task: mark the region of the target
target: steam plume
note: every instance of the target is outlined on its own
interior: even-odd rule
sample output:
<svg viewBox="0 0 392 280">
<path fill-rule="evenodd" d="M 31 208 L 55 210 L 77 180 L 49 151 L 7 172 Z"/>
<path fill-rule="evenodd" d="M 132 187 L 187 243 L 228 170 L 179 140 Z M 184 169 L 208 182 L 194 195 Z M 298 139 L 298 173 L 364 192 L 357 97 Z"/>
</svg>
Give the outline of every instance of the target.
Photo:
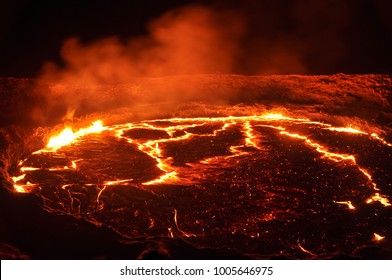
<svg viewBox="0 0 392 280">
<path fill-rule="evenodd" d="M 85 104 L 94 103 L 93 108 L 98 110 L 101 103 L 106 107 L 115 107 L 117 103 L 130 105 L 154 102 L 172 102 L 185 99 L 203 98 L 201 93 L 186 93 L 184 99 L 183 85 L 173 84 L 158 88 L 154 91 L 140 93 L 133 87 L 129 87 L 125 90 L 130 92 L 126 100 L 113 97 L 97 95 L 97 85 L 111 85 L 130 84 L 135 77 L 158 77 L 176 75 L 188 75 L 218 73 L 230 73 L 234 66 L 236 56 L 239 52 L 239 39 L 243 32 L 244 25 L 239 17 L 229 12 L 215 12 L 211 9 L 199 6 L 192 6 L 170 11 L 148 25 L 149 35 L 124 41 L 114 37 L 102 39 L 86 45 L 76 38 L 71 38 L 65 41 L 61 51 L 61 55 L 64 61 L 64 67 L 59 67 L 52 63 L 46 63 L 39 83 L 50 84 L 54 85 L 49 93 L 43 93 L 47 101 L 45 108 L 36 110 L 35 117 L 43 120 L 47 115 L 59 118 L 61 114 L 67 118 L 72 118 L 74 112 L 79 113 L 82 109 L 89 111 Z M 83 88 L 83 91 L 74 91 L 69 85 Z"/>
</svg>

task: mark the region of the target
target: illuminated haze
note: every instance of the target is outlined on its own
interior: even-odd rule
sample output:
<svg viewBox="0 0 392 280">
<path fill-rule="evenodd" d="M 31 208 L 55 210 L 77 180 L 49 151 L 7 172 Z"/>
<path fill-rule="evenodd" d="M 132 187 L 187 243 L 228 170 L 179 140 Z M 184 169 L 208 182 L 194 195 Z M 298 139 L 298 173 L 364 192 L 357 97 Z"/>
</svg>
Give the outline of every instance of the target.
<svg viewBox="0 0 392 280">
<path fill-rule="evenodd" d="M 101 39 L 91 43 L 84 43 L 82 38 L 70 38 L 66 39 L 61 50 L 63 65 L 59 66 L 51 62 L 46 63 L 38 80 L 39 96 L 43 101 L 33 111 L 34 120 L 42 124 L 55 124 L 62 120 L 70 120 L 74 117 L 96 112 L 107 112 L 120 107 L 127 107 L 134 113 L 139 110 L 144 112 L 143 117 L 157 117 L 161 113 L 176 111 L 177 105 L 193 101 L 216 105 L 235 104 L 256 101 L 249 97 L 255 93 L 267 100 L 273 100 L 285 107 L 290 102 L 301 104 L 318 103 L 319 98 L 314 92 L 295 88 L 287 79 L 289 90 L 285 90 L 281 83 L 268 85 L 264 88 L 257 84 L 243 86 L 240 90 L 233 89 L 234 85 L 243 83 L 234 77 L 224 80 L 218 75 L 232 73 L 256 75 L 273 74 L 308 74 L 306 59 L 327 65 L 340 60 L 346 52 L 342 39 L 351 15 L 347 5 L 338 1 L 333 10 L 324 2 L 317 4 L 310 1 L 282 8 L 282 14 L 287 13 L 287 26 L 283 27 L 282 17 L 276 20 L 270 11 L 276 9 L 267 6 L 266 2 L 258 4 L 247 0 L 247 5 L 242 9 L 196 6 L 189 6 L 169 11 L 148 24 L 149 35 L 135 38 L 122 39 L 115 36 Z M 323 56 L 313 57 L 313 50 L 322 47 L 325 51 Z M 321 16 L 321 23 L 315 25 L 315 15 Z M 340 98 L 345 96 L 335 96 L 334 103 L 338 103 Z M 203 74 L 218 74 L 213 76 L 196 77 Z M 147 106 L 159 104 L 160 105 L 150 110 Z M 323 100 L 323 106 L 328 106 L 327 100 Z M 249 89 L 249 93 L 243 91 L 244 86 Z M 41 85 L 50 85 L 48 90 Z M 332 17 L 337 19 L 333 21 L 328 21 Z M 265 21 L 268 25 L 258 24 Z M 341 104 L 345 104 L 347 100 L 342 100 Z M 260 33 L 266 36 L 256 36 Z"/>
<path fill-rule="evenodd" d="M 71 38 L 65 41 L 61 53 L 65 65 L 63 69 L 49 63 L 45 66 L 42 78 L 49 81 L 76 84 L 107 84 L 128 82 L 131 77 L 158 77 L 172 75 L 204 74 L 215 73 L 231 73 L 239 50 L 238 42 L 243 30 L 243 25 L 239 17 L 229 13 L 215 13 L 210 9 L 204 7 L 194 6 L 171 11 L 166 13 L 149 24 L 149 36 L 134 38 L 124 42 L 115 37 L 102 39 L 90 44 L 83 44 L 76 38 Z"/>
</svg>

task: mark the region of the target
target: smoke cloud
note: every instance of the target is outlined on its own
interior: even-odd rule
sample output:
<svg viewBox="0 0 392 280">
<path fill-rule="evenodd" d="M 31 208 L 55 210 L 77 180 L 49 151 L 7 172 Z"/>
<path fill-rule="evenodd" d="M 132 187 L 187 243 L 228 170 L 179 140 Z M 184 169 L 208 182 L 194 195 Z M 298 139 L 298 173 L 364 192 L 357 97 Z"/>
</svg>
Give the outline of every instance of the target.
<svg viewBox="0 0 392 280">
<path fill-rule="evenodd" d="M 128 82 L 133 77 L 158 77 L 172 75 L 205 74 L 212 73 L 228 73 L 232 71 L 236 55 L 239 51 L 238 41 L 243 29 L 243 25 L 237 16 L 227 13 L 217 13 L 205 7 L 194 6 L 171 11 L 150 23 L 148 27 L 150 35 L 138 38 L 134 38 L 124 43 L 115 37 L 103 39 L 89 44 L 83 44 L 76 38 L 69 39 L 64 43 L 61 53 L 65 65 L 64 69 L 49 63 L 44 67 L 42 79 L 54 82 L 77 84 L 112 84 Z"/>
<path fill-rule="evenodd" d="M 229 104 L 233 100 L 243 100 L 244 92 L 233 91 L 228 84 L 226 90 L 220 89 L 211 94 L 212 90 L 203 90 L 203 86 L 197 86 L 197 79 L 188 77 L 203 74 L 221 74 L 234 73 L 251 75 L 270 74 L 308 74 L 307 61 L 327 64 L 339 59 L 345 52 L 341 38 L 350 14 L 348 6 L 336 0 L 333 10 L 326 1 L 319 4 L 308 1 L 282 5 L 272 4 L 267 1 L 245 1 L 246 5 L 237 9 L 229 4 L 206 7 L 202 6 L 192 6 L 171 10 L 148 24 L 149 35 L 126 40 L 115 37 L 101 39 L 91 43 L 85 43 L 77 38 L 70 38 L 65 41 L 61 50 L 63 65 L 59 66 L 53 63 L 47 63 L 44 67 L 38 83 L 40 97 L 45 100 L 40 108 L 34 108 L 34 118 L 42 123 L 49 119 L 71 119 L 75 116 L 96 112 L 102 112 L 121 107 L 147 106 L 154 104 L 161 104 L 158 110 L 173 110 L 180 102 L 199 101 L 211 104 Z M 325 55 L 314 57 L 313 49 L 325 48 Z M 315 17 L 321 18 L 321 23 L 315 26 Z M 51 85 L 49 91 L 43 89 L 42 84 Z M 209 78 L 204 77 L 199 83 L 205 82 Z M 330 21 L 335 16 L 338 20 Z M 277 8 L 281 13 L 276 15 Z"/>
<path fill-rule="evenodd" d="M 199 6 L 191 6 L 170 11 L 148 24 L 149 35 L 124 41 L 116 37 L 102 39 L 92 43 L 85 44 L 77 38 L 71 38 L 66 40 L 61 50 L 61 56 L 64 62 L 64 66 L 58 66 L 53 63 L 47 63 L 44 67 L 38 85 L 47 84 L 52 85 L 49 92 L 40 92 L 46 100 L 44 108 L 37 108 L 34 112 L 34 118 L 43 121 L 48 117 L 57 119 L 61 117 L 71 119 L 75 114 L 87 113 L 95 110 L 100 111 L 110 108 L 127 105 L 131 106 L 155 103 L 170 103 L 197 99 L 202 101 L 204 97 L 202 93 L 186 91 L 184 83 L 178 82 L 163 85 L 159 83 L 148 90 L 140 87 L 140 80 L 137 84 L 134 79 L 142 77 L 147 78 L 170 76 L 218 73 L 231 73 L 234 69 L 237 56 L 240 52 L 240 39 L 244 31 L 244 22 L 241 17 L 231 12 L 216 12 L 212 9 Z M 123 88 L 122 97 L 104 93 L 97 87 L 102 86 L 114 85 L 118 88 L 125 84 L 129 85 Z M 75 91 L 72 87 L 79 88 Z"/>
</svg>

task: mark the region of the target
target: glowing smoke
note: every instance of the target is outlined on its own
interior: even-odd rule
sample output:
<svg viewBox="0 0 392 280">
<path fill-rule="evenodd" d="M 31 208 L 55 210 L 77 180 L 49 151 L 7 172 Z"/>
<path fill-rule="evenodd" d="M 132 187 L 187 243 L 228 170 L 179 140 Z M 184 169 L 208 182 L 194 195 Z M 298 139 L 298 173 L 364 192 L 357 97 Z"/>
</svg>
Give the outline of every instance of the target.
<svg viewBox="0 0 392 280">
<path fill-rule="evenodd" d="M 115 37 L 107 38 L 88 44 L 83 44 L 76 37 L 66 40 L 61 51 L 61 55 L 64 61 L 64 67 L 59 67 L 52 63 L 46 63 L 38 85 L 47 84 L 53 85 L 48 92 L 40 91 L 46 100 L 46 106 L 34 111 L 36 119 L 57 118 L 63 117 L 71 119 L 74 113 L 97 111 L 124 105 L 146 104 L 168 102 L 186 101 L 204 98 L 200 92 L 184 92 L 184 87 L 189 87 L 184 82 L 161 85 L 148 92 L 140 92 L 140 88 L 134 82 L 134 77 L 159 77 L 177 75 L 188 75 L 218 73 L 230 73 L 234 67 L 236 55 L 239 51 L 238 43 L 244 27 L 241 18 L 229 12 L 221 12 L 217 13 L 205 7 L 193 6 L 170 11 L 148 25 L 150 36 L 133 38 L 126 42 L 121 41 Z M 97 86 L 106 85 L 120 85 L 126 84 L 131 85 L 126 88 L 122 99 L 107 93 L 98 95 Z M 71 87 L 79 87 L 78 91 Z"/>
<path fill-rule="evenodd" d="M 223 13 L 218 14 L 209 9 L 202 7 L 189 7 L 169 12 L 149 24 L 150 36 L 134 38 L 126 42 L 121 42 L 115 37 L 103 39 L 90 44 L 81 44 L 77 38 L 68 39 L 60 52 L 66 66 L 62 69 L 52 64 L 46 65 L 42 78 L 51 81 L 72 84 L 85 85 L 129 82 L 131 77 L 158 77 L 170 75 L 202 74 L 217 73 L 230 73 L 235 60 L 235 55 L 238 51 L 237 43 L 242 31 L 242 23 L 232 15 Z"/>
<path fill-rule="evenodd" d="M 373 117 L 373 112 L 367 112 L 363 104 L 375 103 L 374 109 L 385 106 L 385 99 L 375 94 L 373 84 L 366 85 L 366 90 L 358 84 L 355 77 L 349 80 L 338 76 L 329 78 L 329 83 L 323 78 L 307 78 L 303 81 L 297 80 L 296 76 L 266 79 L 253 77 L 245 79 L 237 76 L 203 76 L 198 79 L 198 74 L 221 74 L 234 73 L 257 74 L 308 73 L 303 60 L 312 53 L 308 51 L 312 42 L 311 34 L 324 30 L 322 26 L 313 27 L 309 25 L 312 20 L 314 10 L 323 10 L 323 6 L 316 5 L 306 9 L 300 5 L 295 9 L 286 8 L 289 17 L 296 18 L 292 37 L 289 32 L 274 32 L 274 27 L 283 24 L 279 20 L 276 24 L 268 13 L 268 7 L 260 4 L 253 7 L 253 11 L 241 11 L 233 12 L 233 8 L 223 9 L 194 6 L 170 11 L 148 25 L 149 35 L 144 37 L 132 38 L 127 41 L 114 37 L 102 39 L 87 45 L 76 38 L 66 40 L 61 51 L 64 66 L 47 63 L 44 68 L 37 89 L 40 105 L 33 109 L 34 120 L 42 124 L 57 124 L 61 119 L 69 120 L 76 116 L 97 112 L 109 112 L 120 107 L 126 107 L 134 113 L 143 112 L 143 117 L 157 117 L 157 113 L 174 112 L 177 105 L 193 101 L 216 105 L 230 105 L 242 103 L 259 103 L 282 106 L 306 104 L 320 110 L 349 113 L 354 112 L 361 117 Z M 336 61 L 332 56 L 339 56 L 342 52 L 339 37 L 342 34 L 338 32 L 327 45 L 333 52 L 326 51 L 325 60 Z M 345 19 L 334 23 L 332 30 L 344 29 Z M 256 16 L 266 17 L 267 27 L 251 17 Z M 260 29 L 270 37 L 253 36 L 256 29 Z M 349 15 L 344 4 L 336 9 L 343 15 Z M 316 44 L 321 44 L 328 34 L 322 32 Z M 336 83 L 341 84 L 342 94 L 336 95 Z M 317 82 L 319 88 L 316 93 L 312 82 Z M 302 40 L 298 40 L 301 34 L 309 34 Z M 354 95 L 364 95 L 360 98 L 353 98 Z M 390 79 L 386 78 L 386 83 L 390 85 Z M 160 105 L 154 108 L 148 107 L 156 104 Z M 140 109 L 134 106 L 147 106 Z M 329 18 L 325 15 L 323 22 Z"/>
</svg>

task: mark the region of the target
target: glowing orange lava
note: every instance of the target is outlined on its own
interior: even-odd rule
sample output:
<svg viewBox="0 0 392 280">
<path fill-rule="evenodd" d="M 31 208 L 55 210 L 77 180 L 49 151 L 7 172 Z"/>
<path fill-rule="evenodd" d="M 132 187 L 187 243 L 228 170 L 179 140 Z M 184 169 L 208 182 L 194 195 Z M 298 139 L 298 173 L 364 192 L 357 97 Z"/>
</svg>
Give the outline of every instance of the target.
<svg viewBox="0 0 392 280">
<path fill-rule="evenodd" d="M 31 187 L 35 186 L 29 182 L 28 182 L 25 184 L 21 184 L 17 183 L 19 182 L 25 178 L 26 174 L 23 174 L 19 176 L 11 177 L 12 181 L 13 179 L 14 184 L 14 188 L 17 192 L 22 193 L 27 193 L 31 191 Z"/>
<path fill-rule="evenodd" d="M 333 131 L 342 132 L 357 134 L 362 134 L 367 135 L 368 133 L 362 131 L 351 127 L 330 127 L 326 129 Z"/>
<path fill-rule="evenodd" d="M 333 201 L 338 204 L 343 204 L 347 205 L 349 209 L 354 210 L 355 208 L 351 202 L 352 201 Z"/>
<path fill-rule="evenodd" d="M 74 131 L 70 127 L 66 127 L 62 132 L 50 138 L 46 147 L 34 153 L 55 152 L 60 148 L 74 143 L 78 138 L 95 133 L 99 133 L 106 130 L 111 132 L 116 137 L 137 145 L 139 150 L 155 160 L 157 167 L 162 173 L 159 177 L 143 183 L 145 185 L 154 185 L 181 182 L 180 169 L 172 165 L 172 159 L 164 154 L 161 145 L 173 142 L 177 142 L 203 136 L 216 136 L 230 127 L 238 124 L 241 129 L 244 138 L 242 144 L 228 148 L 232 155 L 224 156 L 215 156 L 200 160 L 200 164 L 209 164 L 231 158 L 243 156 L 249 153 L 244 147 L 251 147 L 259 150 L 261 148 L 258 143 L 254 128 L 258 126 L 269 127 L 278 130 L 281 135 L 301 140 L 308 146 L 321 154 L 322 158 L 336 162 L 345 162 L 356 167 L 369 181 L 376 193 L 368 199 L 366 203 L 378 202 L 385 206 L 392 206 L 387 197 L 380 194 L 376 184 L 367 169 L 358 165 L 354 155 L 329 151 L 328 146 L 316 142 L 305 135 L 289 131 L 284 127 L 285 123 L 313 124 L 325 129 L 338 132 L 368 135 L 388 146 L 391 145 L 375 133 L 369 133 L 353 127 L 335 127 L 331 125 L 303 118 L 296 118 L 285 116 L 280 113 L 269 112 L 263 115 L 253 116 L 236 116 L 209 118 L 205 117 L 193 118 L 176 118 L 146 121 L 138 124 L 130 123 L 115 125 L 109 127 L 103 126 L 103 122 L 99 120 L 94 122 L 91 126 Z M 137 128 L 166 132 L 169 137 L 154 140 L 134 139 L 123 136 L 124 131 Z M 33 166 L 24 166 L 24 161 L 20 161 L 19 164 L 22 174 L 13 178 L 15 190 L 19 192 L 27 192 L 36 186 L 25 179 L 26 173 L 41 169 Z M 201 127 L 206 124 L 221 125 L 211 133 L 199 134 L 193 134 L 189 129 Z M 104 191 L 106 186 L 115 185 L 126 185 L 134 179 L 122 179 L 105 182 L 96 200 L 99 201 L 99 195 Z M 63 167 L 52 167 L 49 171 L 65 170 L 78 168 L 77 163 L 78 159 Z M 334 202 L 347 205 L 350 210 L 356 209 L 350 201 Z M 160 126 L 159 122 L 170 122 L 170 126 Z M 275 121 L 280 124 L 276 126 L 272 125 Z M 178 136 L 174 136 L 176 132 L 181 132 Z"/>
<path fill-rule="evenodd" d="M 372 137 L 378 140 L 383 143 L 383 144 L 387 146 L 392 147 L 392 143 L 387 142 L 385 139 L 381 138 L 378 134 L 374 133 L 372 133 L 371 136 Z"/>
<path fill-rule="evenodd" d="M 185 232 L 179 228 L 177 218 L 178 213 L 177 209 L 174 209 L 174 221 L 177 229 L 183 236 L 188 237 L 195 237 L 196 235 L 189 233 Z"/>
<path fill-rule="evenodd" d="M 379 202 L 384 206 L 390 206 L 392 205 L 388 199 L 388 198 L 382 195 L 379 194 L 381 193 L 376 193 L 365 202 L 369 204 L 375 202 Z"/>
<path fill-rule="evenodd" d="M 374 233 L 374 235 L 373 240 L 377 242 L 385 239 L 385 236 L 382 236 L 376 233 Z"/>
<path fill-rule="evenodd" d="M 91 126 L 77 130 L 69 127 L 51 137 L 44 148 L 35 152 L 33 156 L 20 160 L 17 167 L 19 171 L 11 178 L 15 192 L 40 194 L 49 209 L 93 220 L 95 224 L 106 223 L 98 217 L 114 215 L 116 220 L 122 222 L 128 210 L 128 203 L 135 193 L 140 205 L 132 202 L 132 222 L 140 223 L 147 234 L 156 231 L 173 238 L 191 238 L 204 236 L 206 228 L 202 221 L 205 214 L 200 206 L 196 208 L 201 219 L 191 216 L 183 202 L 179 203 L 165 192 L 179 189 L 191 193 L 193 198 L 193 188 L 201 191 L 212 186 L 219 190 L 227 185 L 239 197 L 243 196 L 250 199 L 241 205 L 250 205 L 261 190 L 266 192 L 265 202 L 270 210 L 269 200 L 282 199 L 269 190 L 276 185 L 284 191 L 286 184 L 293 182 L 293 189 L 306 195 L 309 187 L 295 184 L 307 177 L 313 169 L 304 170 L 304 175 L 297 171 L 305 164 L 315 164 L 317 177 L 311 177 L 310 185 L 317 187 L 317 179 L 326 180 L 320 186 L 332 186 L 323 197 L 322 206 L 317 202 L 317 207 L 329 207 L 333 211 L 350 211 L 350 215 L 358 215 L 366 204 L 373 204 L 377 207 L 391 207 L 389 197 L 383 193 L 384 187 L 376 169 L 363 163 L 365 158 L 358 151 L 357 147 L 337 145 L 343 135 L 348 140 L 359 138 L 377 143 L 377 147 L 392 145 L 378 135 L 352 126 L 342 127 L 303 118 L 296 118 L 277 112 L 270 112 L 266 114 L 247 116 L 177 118 L 150 120 L 105 126 L 102 121 L 96 121 Z M 259 238 L 265 235 L 252 225 L 254 217 L 241 224 L 225 228 L 232 234 L 242 231 L 251 238 Z M 164 219 L 149 210 L 156 195 L 168 202 Z M 306 248 L 306 243 L 294 240 L 290 246 L 302 254 L 316 257 L 319 253 L 315 247 Z M 261 216 L 262 221 L 279 220 L 279 212 L 272 212 Z M 336 185 L 330 181 L 337 177 L 332 172 L 340 168 L 347 179 L 342 178 Z M 386 237 L 374 233 L 374 241 L 380 242 Z M 285 162 L 279 157 L 298 156 L 300 160 L 289 158 Z M 322 210 L 311 208 L 312 212 L 322 216 Z M 217 183 L 210 179 L 217 173 Z M 317 201 L 319 193 L 309 200 Z M 277 155 L 277 159 L 271 159 L 270 155 Z M 124 151 L 124 155 L 113 157 Z M 278 179 L 273 178 L 276 170 Z M 151 193 L 154 198 L 146 199 Z M 364 201 L 358 201 L 359 194 Z M 101 136 L 92 135 L 104 132 Z M 286 181 L 279 186 L 281 179 Z M 259 203 L 264 205 L 263 197 Z M 123 193 L 128 194 L 124 200 Z M 188 222 L 193 218 L 195 222 Z"/>
<path fill-rule="evenodd" d="M 57 135 L 53 136 L 49 139 L 46 149 L 44 149 L 37 152 L 43 152 L 54 151 L 62 147 L 70 144 L 75 140 L 80 137 L 93 133 L 97 133 L 101 132 L 106 129 L 103 126 L 103 121 L 99 120 L 94 122 L 93 123 L 90 127 L 84 128 L 81 129 L 75 132 L 73 132 L 72 128 L 68 127 L 67 127 L 61 132 Z"/>
<path fill-rule="evenodd" d="M 308 254 L 312 256 L 316 256 L 316 254 L 315 254 L 310 251 L 306 249 L 299 243 L 298 244 L 298 248 L 303 252 Z"/>
</svg>

